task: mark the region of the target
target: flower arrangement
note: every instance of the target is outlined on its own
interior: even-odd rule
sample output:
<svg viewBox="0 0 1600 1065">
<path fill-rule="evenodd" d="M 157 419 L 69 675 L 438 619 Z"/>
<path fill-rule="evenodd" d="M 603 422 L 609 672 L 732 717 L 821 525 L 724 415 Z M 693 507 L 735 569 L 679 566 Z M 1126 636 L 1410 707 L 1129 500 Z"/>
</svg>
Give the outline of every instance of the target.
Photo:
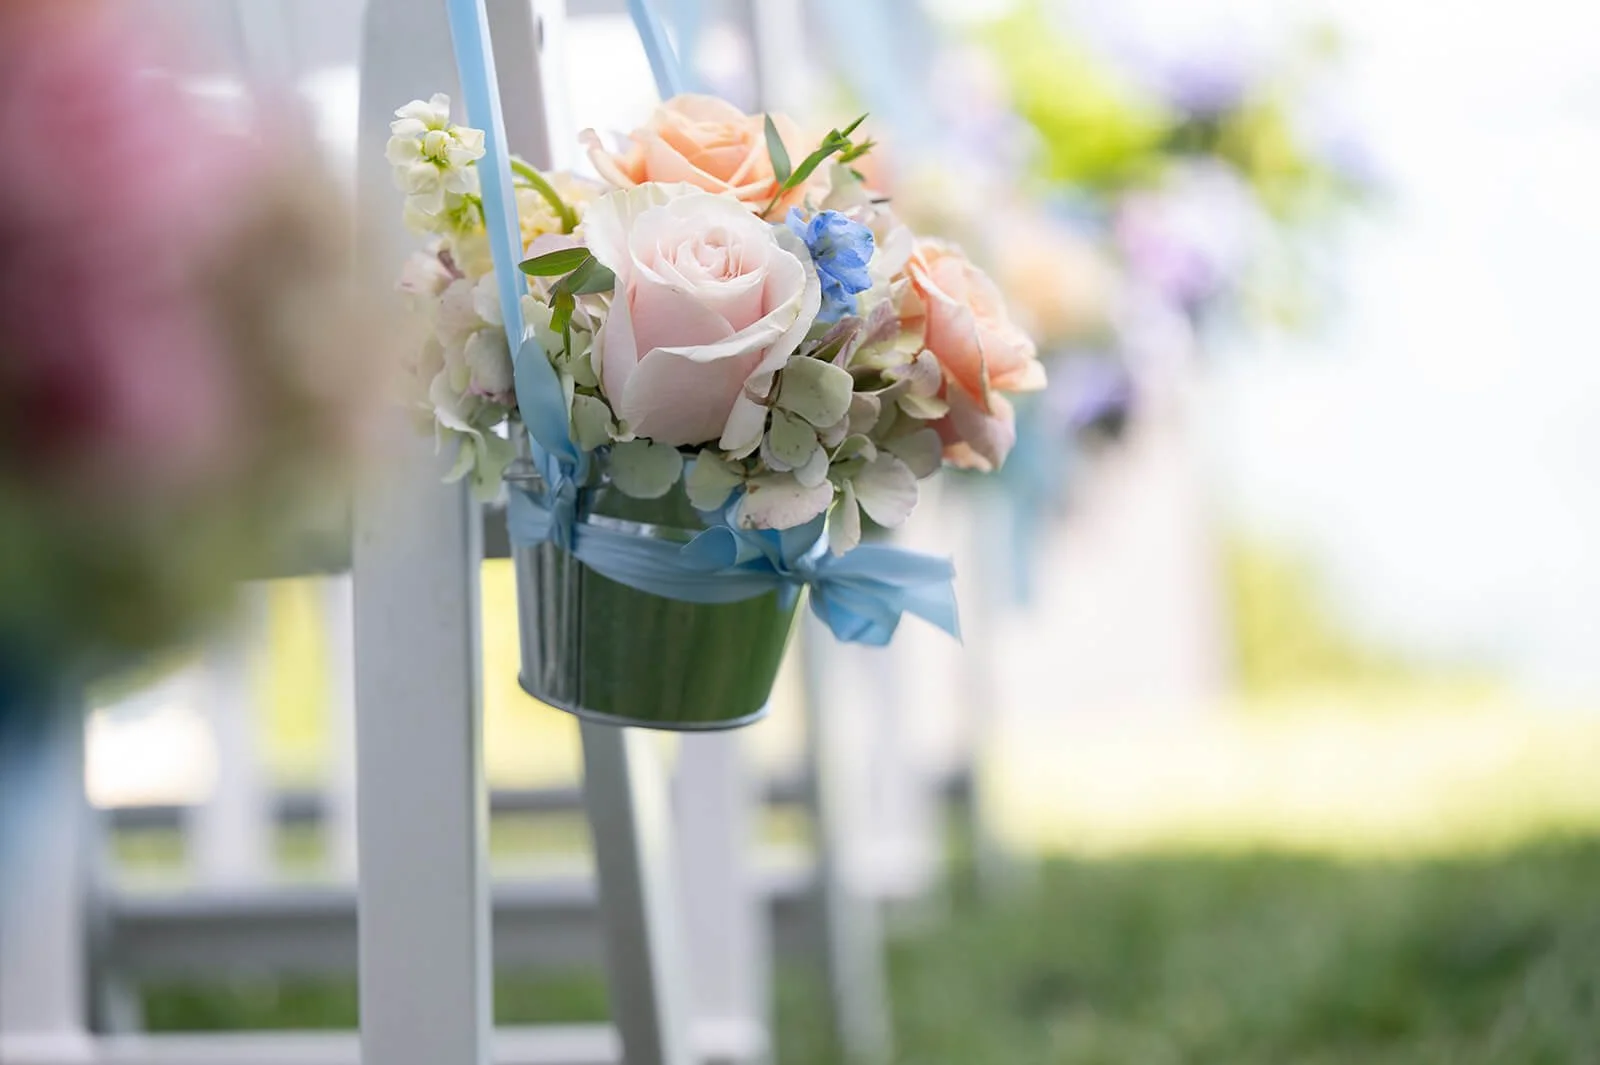
<svg viewBox="0 0 1600 1065">
<path fill-rule="evenodd" d="M 1046 379 L 1033 340 L 1014 322 L 996 285 L 957 246 L 913 234 L 865 181 L 858 164 L 874 145 L 856 136 L 862 120 L 832 131 L 806 153 L 794 124 L 779 115 L 748 115 L 715 98 L 681 94 L 668 100 L 618 149 L 589 130 L 583 135 L 598 183 L 511 160 L 524 272 L 531 283 L 520 310 L 561 383 L 571 440 L 615 488 L 636 499 L 661 498 L 681 484 L 694 508 L 743 531 L 823 530 L 835 556 L 857 547 L 863 516 L 888 528 L 904 522 L 917 503 L 919 482 L 947 463 L 986 470 L 999 468 L 1016 439 L 1010 394 L 1043 389 Z M 447 96 L 401 107 L 388 146 L 409 224 L 431 242 L 408 261 L 400 285 L 432 328 L 412 365 L 418 409 L 444 446 L 457 448 L 453 473 L 493 492 L 515 452 L 506 427 L 519 419 L 517 368 L 486 246 L 480 163 L 485 133 L 451 122 Z"/>
</svg>

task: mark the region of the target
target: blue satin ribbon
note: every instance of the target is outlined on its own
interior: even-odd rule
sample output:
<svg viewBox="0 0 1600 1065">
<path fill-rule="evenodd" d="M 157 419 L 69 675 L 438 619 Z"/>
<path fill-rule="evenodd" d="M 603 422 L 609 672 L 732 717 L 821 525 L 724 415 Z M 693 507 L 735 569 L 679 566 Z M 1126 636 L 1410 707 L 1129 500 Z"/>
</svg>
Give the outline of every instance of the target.
<svg viewBox="0 0 1600 1065">
<path fill-rule="evenodd" d="M 666 100 L 683 92 L 685 81 L 682 68 L 663 25 L 648 0 L 628 0 L 629 11 L 641 41 L 661 99 Z M 698 26 L 686 8 L 680 23 L 680 30 L 688 30 L 685 40 L 692 40 Z"/>
<path fill-rule="evenodd" d="M 515 388 L 521 416 L 538 450 L 576 474 L 585 459 L 570 437 L 564 391 L 544 349 L 527 328 L 520 303 L 526 287 L 519 265 L 522 258 L 521 234 L 516 210 L 509 155 L 484 0 L 447 0 L 447 11 L 468 123 L 485 131 L 485 156 L 477 163 L 486 227 L 506 331 L 514 352 Z"/>
<path fill-rule="evenodd" d="M 548 542 L 559 544 L 590 569 L 629 587 L 666 598 L 705 604 L 738 602 L 773 592 L 789 597 L 808 587 L 812 610 L 840 640 L 878 646 L 889 643 L 904 613 L 914 614 L 959 638 L 959 622 L 953 587 L 953 566 L 948 560 L 884 545 L 863 544 L 840 556 L 827 550 L 822 518 L 793 529 L 774 531 L 739 530 L 722 520 L 685 543 L 647 537 L 630 530 L 587 521 L 577 516 L 576 494 L 568 494 L 569 486 L 539 494 L 513 485 L 508 500 L 508 526 L 512 543 L 526 548 Z"/>
</svg>

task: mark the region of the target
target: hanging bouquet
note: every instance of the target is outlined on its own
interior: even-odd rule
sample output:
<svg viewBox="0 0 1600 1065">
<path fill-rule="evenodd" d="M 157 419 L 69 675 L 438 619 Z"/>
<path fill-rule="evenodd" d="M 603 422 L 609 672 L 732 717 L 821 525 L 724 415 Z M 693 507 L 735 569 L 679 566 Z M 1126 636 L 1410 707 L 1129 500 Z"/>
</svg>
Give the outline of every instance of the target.
<svg viewBox="0 0 1600 1065">
<path fill-rule="evenodd" d="M 1000 467 L 1016 439 L 1010 393 L 1040 390 L 1046 383 L 1034 343 L 1012 319 L 995 284 L 955 245 L 915 236 L 866 183 L 857 165 L 874 145 L 856 137 L 861 120 L 830 132 L 809 152 L 784 116 L 750 116 L 714 98 L 682 94 L 666 102 L 616 151 L 590 130 L 583 135 L 599 183 L 511 161 L 524 273 L 531 279 L 520 310 L 560 381 L 570 439 L 595 477 L 634 499 L 660 498 L 682 486 L 694 508 L 738 530 L 802 533 L 842 556 L 858 545 L 863 514 L 882 526 L 899 526 L 916 506 L 919 482 L 947 463 L 987 470 Z M 388 147 L 410 224 L 432 242 L 408 262 L 401 285 L 433 327 L 414 365 L 419 408 L 444 445 L 458 449 L 454 473 L 493 491 L 515 451 L 506 429 L 521 417 L 517 366 L 486 241 L 479 161 L 484 155 L 484 132 L 451 122 L 446 96 L 401 107 Z"/>
</svg>

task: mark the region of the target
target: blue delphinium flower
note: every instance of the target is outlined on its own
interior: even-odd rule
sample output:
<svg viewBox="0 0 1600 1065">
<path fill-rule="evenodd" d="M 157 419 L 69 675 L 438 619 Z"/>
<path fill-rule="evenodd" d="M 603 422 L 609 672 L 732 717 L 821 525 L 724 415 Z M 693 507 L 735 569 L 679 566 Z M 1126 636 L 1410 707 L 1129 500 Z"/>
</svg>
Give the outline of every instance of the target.
<svg viewBox="0 0 1600 1065">
<path fill-rule="evenodd" d="M 874 238 L 870 229 L 836 211 L 820 211 L 806 221 L 797 208 L 791 208 L 786 220 L 788 226 L 806 245 L 813 257 L 821 283 L 821 304 L 818 321 L 835 322 L 846 314 L 854 314 L 857 309 L 856 295 L 872 287 L 867 265 L 874 251 Z"/>
</svg>

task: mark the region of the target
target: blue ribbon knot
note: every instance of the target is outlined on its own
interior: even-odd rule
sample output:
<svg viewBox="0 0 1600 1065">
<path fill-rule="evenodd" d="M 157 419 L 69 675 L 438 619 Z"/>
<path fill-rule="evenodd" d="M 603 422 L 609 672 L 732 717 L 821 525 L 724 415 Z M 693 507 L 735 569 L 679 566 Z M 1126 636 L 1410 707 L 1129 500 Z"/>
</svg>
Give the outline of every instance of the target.
<svg viewBox="0 0 1600 1065">
<path fill-rule="evenodd" d="M 954 570 L 949 560 L 879 544 L 861 545 L 841 556 L 827 549 L 823 517 L 788 530 L 745 530 L 731 525 L 725 513 L 686 543 L 654 538 L 629 530 L 578 518 L 577 489 L 568 481 L 566 487 L 537 489 L 514 484 L 510 488 L 507 516 L 511 542 L 524 548 L 554 542 L 602 576 L 649 594 L 703 604 L 738 602 L 776 591 L 791 601 L 802 587 L 809 589 L 812 610 L 840 640 L 878 646 L 888 644 L 904 614 L 914 613 L 959 639 L 959 623 L 953 585 Z"/>
</svg>

